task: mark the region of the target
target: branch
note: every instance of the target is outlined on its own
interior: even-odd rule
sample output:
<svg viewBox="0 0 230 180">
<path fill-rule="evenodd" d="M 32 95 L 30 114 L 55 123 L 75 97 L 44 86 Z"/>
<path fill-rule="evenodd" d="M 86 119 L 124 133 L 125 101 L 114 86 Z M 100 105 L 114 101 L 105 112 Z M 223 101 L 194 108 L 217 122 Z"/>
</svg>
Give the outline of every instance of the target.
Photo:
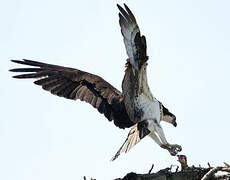
<svg viewBox="0 0 230 180">
<path fill-rule="evenodd" d="M 213 168 L 203 176 L 201 180 L 207 180 L 214 176 L 215 173 L 221 170 L 222 167 L 216 167 L 214 168 Z"/>
<path fill-rule="evenodd" d="M 210 171 L 205 174 L 201 180 L 207 180 L 211 178 L 211 177 L 215 177 L 216 179 L 222 177 L 229 177 L 229 174 L 225 175 L 219 175 L 215 176 L 215 172 L 216 173 L 219 171 L 226 172 L 230 172 L 230 167 L 215 167 L 214 169 L 213 167 Z"/>
</svg>

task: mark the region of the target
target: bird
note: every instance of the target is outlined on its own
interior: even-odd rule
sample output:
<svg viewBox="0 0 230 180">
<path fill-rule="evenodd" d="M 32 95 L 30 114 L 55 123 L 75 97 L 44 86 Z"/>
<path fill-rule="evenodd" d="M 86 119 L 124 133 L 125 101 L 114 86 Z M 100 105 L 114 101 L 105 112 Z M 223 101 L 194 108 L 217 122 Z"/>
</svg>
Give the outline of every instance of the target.
<svg viewBox="0 0 230 180">
<path fill-rule="evenodd" d="M 178 159 L 179 163 L 180 161 L 181 167 L 181 171 L 184 171 L 189 169 L 189 167 L 187 163 L 187 157 L 184 155 L 177 155 Z"/>
<path fill-rule="evenodd" d="M 117 4 L 119 12 L 119 22 L 127 55 L 128 55 L 125 66 L 126 67 L 124 77 L 122 81 L 122 92 L 101 77 L 95 74 L 77 69 L 73 68 L 50 64 L 32 60 L 25 59 L 19 60 L 10 60 L 14 63 L 23 65 L 27 65 L 27 67 L 10 69 L 11 72 L 22 73 L 18 75 L 14 75 L 13 78 L 22 79 L 36 79 L 33 83 L 40 86 L 45 90 L 50 92 L 55 95 L 68 99 L 75 100 L 79 99 L 90 104 L 106 117 L 109 121 L 113 121 L 114 125 L 122 129 L 131 128 L 125 141 L 121 147 L 111 159 L 113 162 L 122 152 L 126 153 L 142 139 L 146 136 L 150 136 L 161 148 L 168 150 L 171 155 L 174 156 L 183 149 L 181 146 L 176 144 L 171 144 L 167 141 L 163 130 L 160 124 L 161 120 L 169 123 L 176 127 L 176 116 L 169 111 L 162 103 L 155 98 L 151 92 L 147 82 L 147 62 L 149 58 L 147 54 L 146 38 L 141 33 L 135 18 L 128 6 L 124 3 L 124 8 Z"/>
</svg>

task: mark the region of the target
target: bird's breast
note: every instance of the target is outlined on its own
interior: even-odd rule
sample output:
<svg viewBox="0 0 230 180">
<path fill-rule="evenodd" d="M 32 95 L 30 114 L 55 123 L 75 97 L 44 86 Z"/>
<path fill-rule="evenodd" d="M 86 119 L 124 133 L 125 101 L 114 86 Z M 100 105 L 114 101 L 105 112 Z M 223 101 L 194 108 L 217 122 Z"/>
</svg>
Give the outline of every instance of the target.
<svg viewBox="0 0 230 180">
<path fill-rule="evenodd" d="M 160 121 L 160 111 L 159 102 L 157 100 L 151 99 L 147 96 L 145 94 L 141 94 L 137 97 L 136 101 L 138 108 L 138 109 L 142 109 L 143 113 L 142 117 L 141 118 L 142 122 L 144 120 L 155 120 Z"/>
</svg>

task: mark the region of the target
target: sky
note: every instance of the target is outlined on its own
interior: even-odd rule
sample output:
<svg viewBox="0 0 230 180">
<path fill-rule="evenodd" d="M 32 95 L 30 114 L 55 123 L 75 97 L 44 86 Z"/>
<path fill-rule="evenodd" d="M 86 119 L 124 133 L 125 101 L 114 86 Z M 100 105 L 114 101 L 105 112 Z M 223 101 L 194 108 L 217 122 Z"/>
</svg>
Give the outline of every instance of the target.
<svg viewBox="0 0 230 180">
<path fill-rule="evenodd" d="M 70 180 L 83 179 L 83 176 L 100 180 L 114 179 L 123 176 L 129 172 L 147 173 L 154 163 L 154 172 L 172 165 L 179 165 L 176 157 L 171 156 L 167 151 L 162 149 L 150 138 L 146 137 L 128 153 L 119 157 L 115 162 L 109 161 L 125 140 L 129 130 L 122 130 L 116 127 L 95 109 L 88 104 L 80 101 L 67 100 L 53 95 L 34 85 L 32 80 L 18 80 L 10 77 L 14 74 L 7 70 L 23 66 L 11 63 L 9 59 L 20 59 L 25 58 L 69 67 L 73 67 L 99 75 L 120 90 L 127 57 L 118 21 L 118 11 L 116 4 L 126 3 L 135 15 L 142 34 L 147 38 L 147 54 L 149 55 L 148 82 L 152 92 L 169 110 L 177 116 L 177 127 L 161 122 L 168 142 L 180 144 L 184 150 L 180 153 L 187 156 L 189 165 L 202 166 L 206 167 L 208 161 L 212 166 L 223 165 L 223 161 L 230 163 L 230 151 L 229 134 L 230 120 L 229 116 L 230 86 L 229 82 L 230 72 L 230 13 L 229 9 L 230 1 L 198 0 L 189 1 L 177 0 L 147 1 L 133 0 L 117 1 L 99 0 L 95 1 L 61 0 L 9 0 L 0 2 L 0 64 L 1 99 L 0 128 L 0 179 L 9 180 L 47 180 L 52 179 L 61 180 L 66 179 Z"/>
</svg>

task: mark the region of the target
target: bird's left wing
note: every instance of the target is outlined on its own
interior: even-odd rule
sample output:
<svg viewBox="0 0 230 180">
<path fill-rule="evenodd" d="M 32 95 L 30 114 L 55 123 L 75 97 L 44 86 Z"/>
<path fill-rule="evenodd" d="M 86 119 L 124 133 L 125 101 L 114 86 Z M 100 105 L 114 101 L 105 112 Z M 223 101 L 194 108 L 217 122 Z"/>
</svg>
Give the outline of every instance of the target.
<svg viewBox="0 0 230 180">
<path fill-rule="evenodd" d="M 122 93 L 102 78 L 99 76 L 86 72 L 76 69 L 55 65 L 29 60 L 24 59 L 22 60 L 11 60 L 15 63 L 32 66 L 33 67 L 12 69 L 9 71 L 16 72 L 20 72 L 25 74 L 16 75 L 12 77 L 21 79 L 30 78 L 38 78 L 34 83 L 41 86 L 45 90 L 49 91 L 53 94 L 65 98 L 74 100 L 79 99 L 86 102 L 90 104 L 106 117 L 110 121 L 114 120 L 114 124 L 120 128 L 124 128 L 132 126 L 133 122 L 129 120 L 124 104 L 123 99 Z"/>
<path fill-rule="evenodd" d="M 126 4 L 124 4 L 125 9 L 124 9 L 119 5 L 117 4 L 119 11 L 120 9 L 119 16 L 119 23 L 121 28 L 121 32 L 123 36 L 127 54 L 133 67 L 137 70 L 139 70 L 142 64 L 144 64 L 148 59 L 147 52 L 146 54 L 146 49 L 147 49 L 145 36 L 141 36 L 141 34 L 137 23 L 135 18 L 133 14 Z"/>
</svg>

